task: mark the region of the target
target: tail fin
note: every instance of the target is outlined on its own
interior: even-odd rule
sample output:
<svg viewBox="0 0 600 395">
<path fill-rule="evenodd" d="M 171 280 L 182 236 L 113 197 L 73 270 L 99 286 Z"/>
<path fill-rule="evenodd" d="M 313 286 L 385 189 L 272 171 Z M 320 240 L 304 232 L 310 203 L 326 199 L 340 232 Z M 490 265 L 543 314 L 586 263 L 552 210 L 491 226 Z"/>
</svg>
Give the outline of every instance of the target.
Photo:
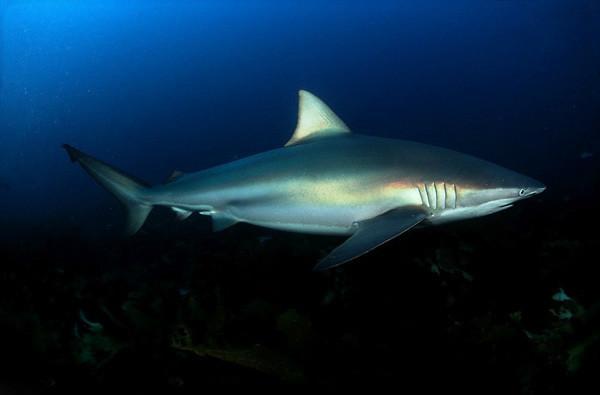
<svg viewBox="0 0 600 395">
<path fill-rule="evenodd" d="M 103 187 L 114 195 L 125 207 L 127 211 L 127 217 L 125 233 L 128 235 L 133 235 L 140 229 L 152 209 L 152 205 L 147 203 L 142 200 L 142 195 L 150 188 L 149 184 L 131 177 L 109 165 L 86 154 L 69 145 L 65 144 L 62 146 L 67 152 L 72 162 L 78 162 L 88 174 L 98 182 Z"/>
</svg>

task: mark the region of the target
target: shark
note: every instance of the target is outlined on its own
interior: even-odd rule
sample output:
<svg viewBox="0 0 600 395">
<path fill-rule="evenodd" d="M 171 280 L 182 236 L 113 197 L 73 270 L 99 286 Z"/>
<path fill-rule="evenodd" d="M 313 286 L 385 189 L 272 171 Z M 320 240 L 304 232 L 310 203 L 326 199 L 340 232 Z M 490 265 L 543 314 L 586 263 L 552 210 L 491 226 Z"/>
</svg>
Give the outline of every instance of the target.
<svg viewBox="0 0 600 395">
<path fill-rule="evenodd" d="M 413 228 L 484 216 L 507 209 L 516 202 L 537 195 L 547 188 L 541 182 L 487 161 L 448 149 L 416 142 L 353 133 L 328 105 L 308 91 L 300 90 L 297 126 L 285 146 L 193 173 L 174 172 L 165 183 L 152 186 L 67 144 L 63 145 L 72 161 L 80 164 L 87 173 L 121 202 L 127 213 L 125 233 L 131 235 L 139 231 L 154 206 L 170 207 L 182 221 L 194 213 L 212 217 L 213 231 L 219 231 L 241 222 L 279 230 L 325 235 L 347 236 L 346 240 L 318 262 L 314 270 L 324 270 L 339 266 L 360 256 Z"/>
</svg>

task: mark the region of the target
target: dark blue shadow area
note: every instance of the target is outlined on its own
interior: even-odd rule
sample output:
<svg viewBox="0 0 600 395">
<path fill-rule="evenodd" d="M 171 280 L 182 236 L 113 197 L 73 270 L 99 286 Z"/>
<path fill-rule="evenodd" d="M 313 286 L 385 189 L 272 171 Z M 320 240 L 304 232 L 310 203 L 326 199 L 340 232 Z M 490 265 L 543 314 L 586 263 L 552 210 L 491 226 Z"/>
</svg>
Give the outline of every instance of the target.
<svg viewBox="0 0 600 395">
<path fill-rule="evenodd" d="M 90 2 L 75 4 L 67 2 L 34 1 L 9 3 L 2 18 L 0 173 L 3 187 L 1 215 L 10 221 L 32 225 L 76 217 L 79 223 L 96 219 L 95 213 L 107 213 L 111 202 L 68 162 L 59 144 L 69 142 L 152 182 L 161 182 L 173 169 L 196 170 L 282 145 L 295 126 L 297 89 L 310 89 L 328 101 L 356 132 L 410 139 L 468 152 L 545 180 L 550 186 L 579 187 L 568 174 L 598 160 L 594 157 L 582 164 L 581 156 L 598 151 L 599 45 L 599 6 L 593 1 L 510 2 L 506 1 L 412 2 L 378 2 L 376 7 L 366 2 L 225 1 L 211 2 Z"/>
</svg>

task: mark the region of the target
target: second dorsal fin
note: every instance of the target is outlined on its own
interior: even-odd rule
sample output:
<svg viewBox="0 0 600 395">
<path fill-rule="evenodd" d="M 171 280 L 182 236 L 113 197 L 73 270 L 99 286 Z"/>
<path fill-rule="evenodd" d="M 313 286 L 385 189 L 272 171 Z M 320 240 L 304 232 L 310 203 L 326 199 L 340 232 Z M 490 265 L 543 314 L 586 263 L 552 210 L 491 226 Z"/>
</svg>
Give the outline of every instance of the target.
<svg viewBox="0 0 600 395">
<path fill-rule="evenodd" d="M 169 183 L 174 181 L 184 175 L 184 173 L 178 170 L 174 170 L 164 183 Z"/>
<path fill-rule="evenodd" d="M 295 130 L 291 138 L 284 146 L 288 146 L 296 144 L 310 137 L 322 135 L 349 133 L 350 129 L 346 125 L 324 102 L 314 95 L 309 92 L 304 90 L 299 90 L 299 101 L 298 122 Z"/>
</svg>

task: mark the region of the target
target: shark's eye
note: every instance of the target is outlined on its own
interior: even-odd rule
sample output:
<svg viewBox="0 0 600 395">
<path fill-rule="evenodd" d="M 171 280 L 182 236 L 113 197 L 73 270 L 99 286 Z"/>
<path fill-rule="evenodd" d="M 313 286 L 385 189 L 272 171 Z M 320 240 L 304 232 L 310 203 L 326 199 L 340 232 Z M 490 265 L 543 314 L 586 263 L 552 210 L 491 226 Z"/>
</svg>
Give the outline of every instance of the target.
<svg viewBox="0 0 600 395">
<path fill-rule="evenodd" d="M 524 189 L 520 189 L 519 192 L 519 196 L 523 196 L 525 194 L 526 190 Z"/>
</svg>

